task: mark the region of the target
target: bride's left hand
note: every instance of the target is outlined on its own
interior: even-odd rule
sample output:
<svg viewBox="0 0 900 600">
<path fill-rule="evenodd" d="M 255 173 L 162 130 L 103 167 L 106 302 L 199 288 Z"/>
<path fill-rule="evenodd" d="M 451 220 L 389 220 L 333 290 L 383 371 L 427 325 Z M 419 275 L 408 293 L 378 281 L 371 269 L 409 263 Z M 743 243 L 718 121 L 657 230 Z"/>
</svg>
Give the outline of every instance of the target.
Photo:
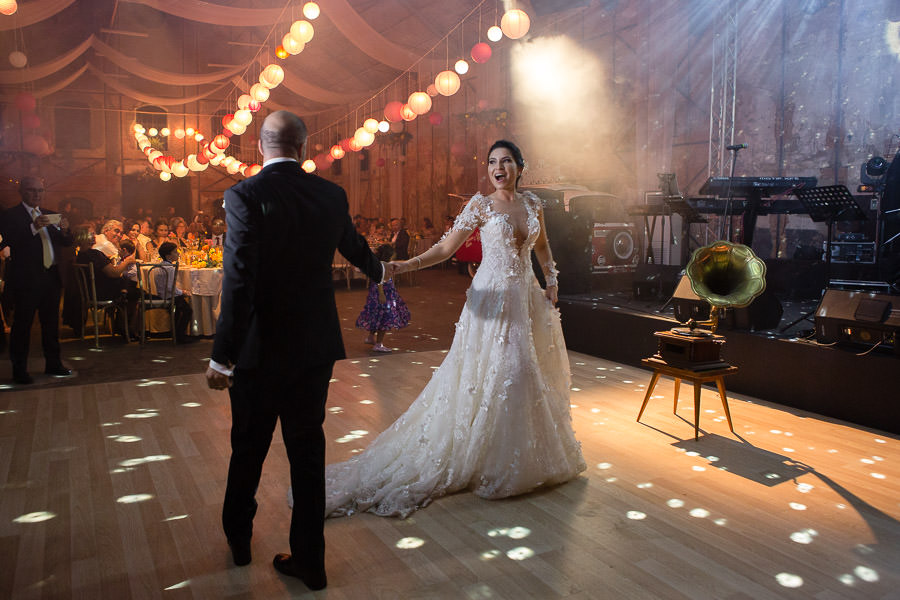
<svg viewBox="0 0 900 600">
<path fill-rule="evenodd" d="M 558 298 L 558 286 L 547 286 L 545 290 L 545 295 L 551 302 L 554 307 L 557 304 Z"/>
</svg>

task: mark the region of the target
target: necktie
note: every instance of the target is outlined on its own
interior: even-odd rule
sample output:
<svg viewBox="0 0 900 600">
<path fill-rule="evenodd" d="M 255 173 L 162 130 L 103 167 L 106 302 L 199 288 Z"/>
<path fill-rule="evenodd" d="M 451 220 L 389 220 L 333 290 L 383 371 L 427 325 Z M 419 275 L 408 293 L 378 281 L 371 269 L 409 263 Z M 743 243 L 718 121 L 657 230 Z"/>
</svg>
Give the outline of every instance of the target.
<svg viewBox="0 0 900 600">
<path fill-rule="evenodd" d="M 42 240 L 43 254 L 43 266 L 49 269 L 53 264 L 53 252 L 50 237 L 46 227 L 39 228 L 39 234 Z M 33 208 L 33 219 L 36 219 L 40 214 L 37 208 Z"/>
</svg>

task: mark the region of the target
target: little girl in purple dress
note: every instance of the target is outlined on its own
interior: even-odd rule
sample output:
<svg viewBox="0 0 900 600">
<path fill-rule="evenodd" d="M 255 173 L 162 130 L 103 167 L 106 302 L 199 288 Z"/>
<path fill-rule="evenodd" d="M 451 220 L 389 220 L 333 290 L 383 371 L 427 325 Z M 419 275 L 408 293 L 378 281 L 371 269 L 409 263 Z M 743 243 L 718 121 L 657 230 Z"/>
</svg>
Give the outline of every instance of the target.
<svg viewBox="0 0 900 600">
<path fill-rule="evenodd" d="M 392 351 L 382 344 L 386 330 L 406 327 L 410 320 L 410 312 L 404 300 L 400 297 L 392 280 L 386 280 L 382 285 L 370 280 L 366 303 L 356 322 L 356 327 L 370 332 L 364 343 L 373 344 L 373 351 L 385 353 Z M 383 260 L 389 260 L 392 249 L 388 244 L 379 248 L 376 254 Z"/>
</svg>

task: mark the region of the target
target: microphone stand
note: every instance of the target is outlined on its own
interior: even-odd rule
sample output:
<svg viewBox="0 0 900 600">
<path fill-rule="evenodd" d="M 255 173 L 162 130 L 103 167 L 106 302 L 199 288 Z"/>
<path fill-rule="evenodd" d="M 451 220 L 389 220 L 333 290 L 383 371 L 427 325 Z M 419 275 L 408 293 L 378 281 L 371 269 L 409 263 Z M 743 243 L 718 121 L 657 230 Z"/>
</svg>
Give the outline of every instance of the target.
<svg viewBox="0 0 900 600">
<path fill-rule="evenodd" d="M 732 188 L 735 170 L 738 151 L 746 146 L 742 144 L 738 144 L 727 148 L 732 152 L 731 167 L 726 196 L 726 200 L 725 211 L 723 217 L 723 222 L 720 224 L 719 239 L 724 239 L 724 233 L 725 223 L 728 223 L 727 229 L 728 233 L 727 241 L 731 241 L 732 233 L 731 217 L 730 212 L 733 199 L 733 193 Z"/>
</svg>

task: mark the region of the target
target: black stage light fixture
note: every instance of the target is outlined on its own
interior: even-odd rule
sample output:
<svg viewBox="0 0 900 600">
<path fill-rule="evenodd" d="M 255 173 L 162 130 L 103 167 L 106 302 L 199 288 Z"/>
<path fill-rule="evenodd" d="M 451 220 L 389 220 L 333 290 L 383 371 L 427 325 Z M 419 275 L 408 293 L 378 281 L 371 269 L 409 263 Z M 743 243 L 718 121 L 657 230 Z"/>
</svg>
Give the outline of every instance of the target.
<svg viewBox="0 0 900 600">
<path fill-rule="evenodd" d="M 860 182 L 864 185 L 874 186 L 881 183 L 890 163 L 880 156 L 874 156 L 862 165 L 860 172 Z"/>
</svg>

